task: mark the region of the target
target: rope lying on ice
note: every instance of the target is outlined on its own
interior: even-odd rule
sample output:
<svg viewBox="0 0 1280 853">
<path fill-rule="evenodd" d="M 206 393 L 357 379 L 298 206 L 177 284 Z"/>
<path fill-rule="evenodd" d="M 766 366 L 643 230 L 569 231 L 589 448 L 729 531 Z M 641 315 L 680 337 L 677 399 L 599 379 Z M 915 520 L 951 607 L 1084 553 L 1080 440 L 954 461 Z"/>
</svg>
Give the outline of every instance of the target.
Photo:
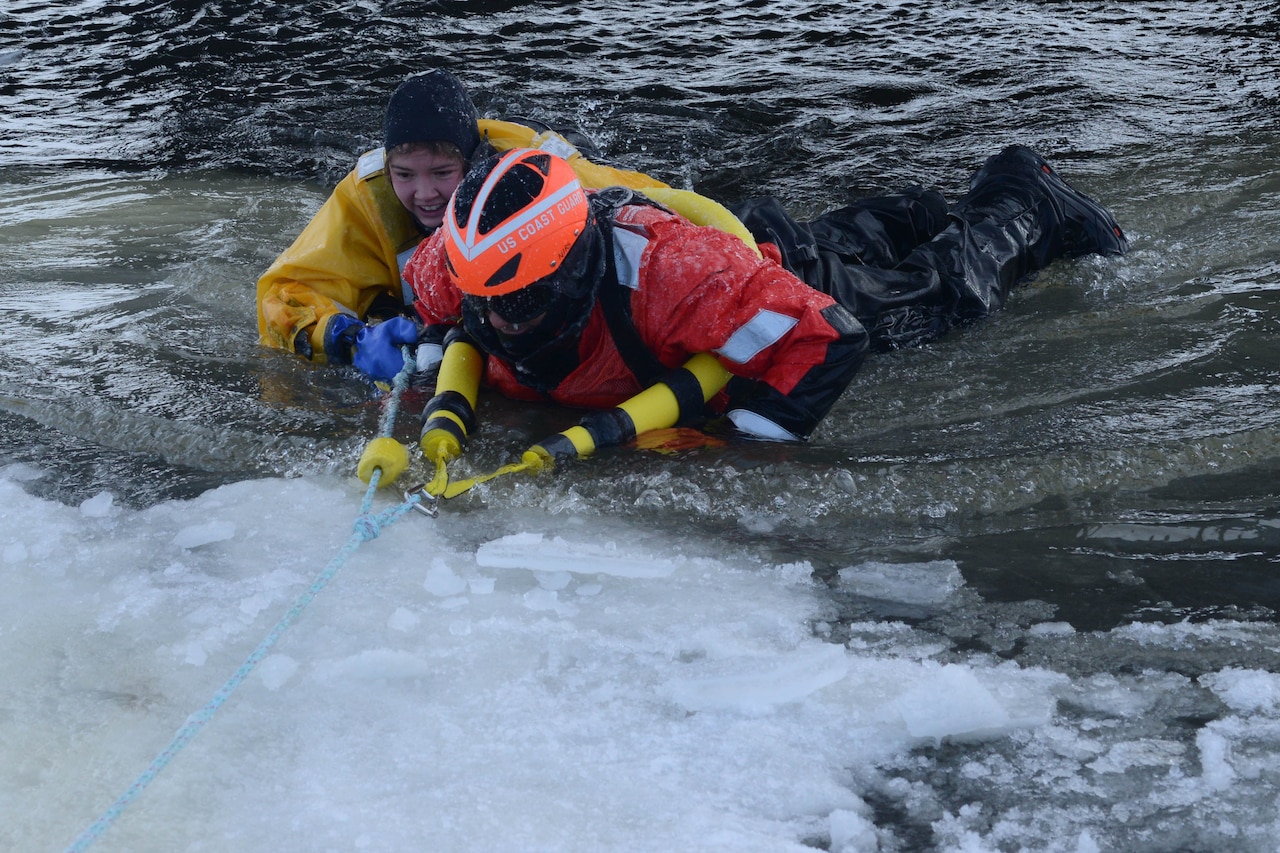
<svg viewBox="0 0 1280 853">
<path fill-rule="evenodd" d="M 124 810 L 202 729 L 313 600 L 319 594 L 362 543 L 375 538 L 386 528 L 415 507 L 422 496 L 413 494 L 400 504 L 375 515 L 371 513 L 373 497 L 379 485 L 381 469 L 374 471 L 349 540 L 235 672 L 203 707 L 189 717 L 170 742 L 117 800 L 66 849 L 67 853 L 84 851 L 109 828 Z M 400 397 L 407 383 L 414 362 L 406 351 L 406 366 L 396 377 L 380 420 L 379 435 L 390 435 L 394 425 Z"/>
</svg>

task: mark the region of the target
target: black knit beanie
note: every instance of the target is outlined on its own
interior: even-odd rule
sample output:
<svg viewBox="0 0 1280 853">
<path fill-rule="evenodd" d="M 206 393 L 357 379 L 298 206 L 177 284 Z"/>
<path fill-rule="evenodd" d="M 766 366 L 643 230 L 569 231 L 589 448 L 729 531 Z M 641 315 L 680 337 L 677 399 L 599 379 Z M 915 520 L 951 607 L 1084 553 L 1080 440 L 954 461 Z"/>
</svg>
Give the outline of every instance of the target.
<svg viewBox="0 0 1280 853">
<path fill-rule="evenodd" d="M 469 160 L 480 142 L 477 111 L 461 82 L 448 71 L 437 69 L 408 79 L 395 90 L 388 103 L 384 125 L 384 146 L 388 151 L 400 144 L 414 142 L 446 141 L 455 144 Z"/>
</svg>

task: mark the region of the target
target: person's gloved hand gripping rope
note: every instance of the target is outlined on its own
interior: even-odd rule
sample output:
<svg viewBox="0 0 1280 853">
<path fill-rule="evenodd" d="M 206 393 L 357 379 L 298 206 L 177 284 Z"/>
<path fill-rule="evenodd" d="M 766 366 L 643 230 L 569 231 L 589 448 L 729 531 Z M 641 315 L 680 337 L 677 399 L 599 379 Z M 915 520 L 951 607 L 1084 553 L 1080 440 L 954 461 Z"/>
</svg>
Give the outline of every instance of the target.
<svg viewBox="0 0 1280 853">
<path fill-rule="evenodd" d="M 331 364 L 350 364 L 375 381 L 389 384 L 404 366 L 403 346 L 416 347 L 420 327 L 411 319 L 397 316 L 375 324 L 367 324 L 347 315 L 337 315 L 330 320 L 325 332 L 325 349 L 327 358 Z"/>
</svg>

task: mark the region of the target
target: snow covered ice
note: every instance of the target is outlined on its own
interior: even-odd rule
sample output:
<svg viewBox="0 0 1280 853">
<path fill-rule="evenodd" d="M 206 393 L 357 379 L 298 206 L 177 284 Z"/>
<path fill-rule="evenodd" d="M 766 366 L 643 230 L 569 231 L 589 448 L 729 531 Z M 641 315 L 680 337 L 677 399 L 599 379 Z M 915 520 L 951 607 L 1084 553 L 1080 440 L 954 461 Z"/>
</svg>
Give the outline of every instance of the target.
<svg viewBox="0 0 1280 853">
<path fill-rule="evenodd" d="M 893 792 L 927 814 L 931 791 L 883 768 L 931 761 L 929 751 L 947 743 L 997 746 L 965 765 L 975 779 L 1013 771 L 999 749 L 1041 757 L 1032 770 L 1063 784 L 1137 772 L 1173 774 L 1188 749 L 1160 739 L 1107 741 L 1107 721 L 1143 716 L 1159 698 L 1141 679 L 1082 678 L 985 658 L 939 663 L 936 644 L 898 622 L 854 624 L 845 644 L 824 638 L 825 601 L 806 564 L 768 565 L 715 545 L 639 532 L 614 522 L 491 508 L 480 514 L 409 515 L 358 548 L 216 715 L 95 842 L 101 850 L 804 850 L 815 844 L 850 853 L 903 848 L 870 800 Z M 0 829 L 4 849 L 42 851 L 70 843 L 128 787 L 194 711 L 204 705 L 349 538 L 363 492 L 355 480 L 321 477 L 243 482 L 139 511 L 116 505 L 106 493 L 73 508 L 29 497 L 18 482 L 39 472 L 12 465 L 0 481 L 3 511 L 0 739 L 0 809 L 15 817 Z M 1233 667 L 1204 680 L 1231 712 L 1199 733 L 1201 773 L 1174 778 L 1163 795 L 1188 807 L 1241 780 L 1275 774 L 1274 761 L 1255 744 L 1280 738 L 1280 683 L 1272 673 Z M 933 830 L 954 850 L 988 850 L 1032 819 L 1054 821 L 1062 836 L 1036 849 L 1097 850 L 1081 815 L 1012 812 L 994 823 L 975 808 L 936 814 Z M 952 566 L 920 563 L 907 575 L 935 575 L 923 598 L 935 602 L 964 589 Z M 869 577 L 876 596 L 893 596 L 887 567 L 873 565 L 842 572 L 842 584 Z M 1098 732 L 1060 718 L 1064 698 L 1093 716 Z M 1174 637 L 1153 626 L 1140 642 L 1195 642 L 1192 629 Z M 1075 632 L 1050 624 L 1037 641 L 1072 642 Z"/>
</svg>

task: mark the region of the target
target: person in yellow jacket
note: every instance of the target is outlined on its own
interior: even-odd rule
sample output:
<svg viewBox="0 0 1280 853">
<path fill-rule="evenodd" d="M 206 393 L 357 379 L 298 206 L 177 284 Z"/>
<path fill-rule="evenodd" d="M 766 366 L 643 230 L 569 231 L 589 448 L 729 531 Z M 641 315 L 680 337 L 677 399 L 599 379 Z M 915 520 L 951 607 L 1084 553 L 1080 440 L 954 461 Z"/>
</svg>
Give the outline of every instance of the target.
<svg viewBox="0 0 1280 853">
<path fill-rule="evenodd" d="M 257 283 L 258 327 L 261 344 L 293 352 L 318 364 L 352 365 L 375 380 L 389 381 L 403 368 L 402 346 L 417 344 L 418 327 L 412 316 L 412 293 L 401 277 L 401 270 L 420 242 L 440 227 L 448 200 L 472 163 L 513 147 L 541 147 L 569 160 L 584 185 L 595 188 L 617 185 L 662 191 L 667 185 L 645 175 L 591 162 L 561 135 L 510 122 L 481 119 L 465 88 L 455 75 L 439 69 L 405 79 L 392 94 L 385 113 L 383 147 L 364 154 L 289 248 L 278 257 Z M 418 352 L 419 370 L 437 360 L 439 353 Z"/>
</svg>

